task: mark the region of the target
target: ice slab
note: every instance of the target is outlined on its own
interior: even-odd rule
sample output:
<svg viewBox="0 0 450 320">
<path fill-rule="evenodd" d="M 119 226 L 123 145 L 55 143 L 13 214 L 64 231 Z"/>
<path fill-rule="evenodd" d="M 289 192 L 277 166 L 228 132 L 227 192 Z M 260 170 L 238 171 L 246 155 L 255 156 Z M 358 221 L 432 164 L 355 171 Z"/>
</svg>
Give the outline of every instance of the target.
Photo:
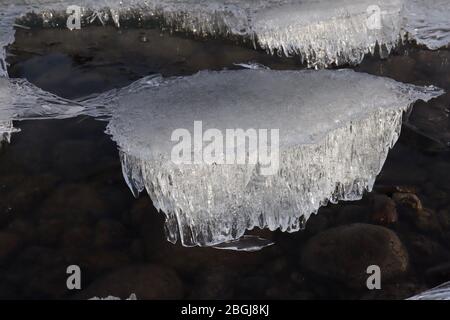
<svg viewBox="0 0 450 320">
<path fill-rule="evenodd" d="M 83 17 L 87 22 L 113 20 L 118 27 L 124 20 L 135 20 L 140 23 L 146 20 L 155 21 L 162 26 L 177 31 L 185 31 L 198 35 L 233 37 L 251 39 L 254 43 L 272 53 L 279 52 L 287 55 L 298 54 L 311 67 L 326 67 L 330 65 L 358 64 L 366 53 L 375 53 L 378 43 L 381 54 L 386 54 L 404 38 L 406 31 L 410 32 L 411 37 L 432 48 L 448 44 L 449 13 L 447 0 L 260 0 L 245 1 L 231 0 L 132 0 L 125 1 L 113 0 L 96 1 L 92 0 L 81 0 L 76 4 L 83 8 Z M 13 41 L 14 31 L 12 26 L 16 17 L 30 11 L 39 12 L 45 25 L 50 25 L 60 16 L 67 17 L 66 10 L 68 6 L 75 4 L 67 0 L 1 0 L 0 5 L 0 47 L 4 47 Z M 0 60 L 4 64 L 5 51 L 1 49 Z M 4 65 L 0 72 L 7 73 Z M 61 28 L 65 26 L 54 22 Z"/>
<path fill-rule="evenodd" d="M 406 300 L 450 300 L 450 282 L 447 282 L 443 284 L 419 294 L 412 297 Z"/>
<path fill-rule="evenodd" d="M 113 111 L 107 131 L 119 145 L 124 177 L 135 195 L 146 189 L 156 208 L 165 213 L 168 239 L 173 242 L 179 239 L 184 246 L 213 246 L 238 239 L 248 230 L 256 227 L 293 232 L 299 230 L 310 216 L 329 201 L 360 199 L 365 190 L 370 190 L 386 158 L 388 151 L 396 141 L 400 132 L 403 112 L 418 98 L 427 101 L 443 93 L 435 87 L 421 87 L 399 83 L 389 79 L 351 71 L 274 71 L 260 69 L 216 72 L 204 71 L 192 76 L 166 79 L 155 77 L 144 78 L 128 87 L 105 94 L 89 103 L 106 106 Z M 181 164 L 172 162 L 171 153 L 175 143 L 171 141 L 173 131 L 181 128 L 193 132 L 194 121 L 201 121 L 204 130 L 214 128 L 224 133 L 228 129 L 279 129 L 279 168 L 271 175 L 262 174 L 262 163 L 228 164 L 207 163 Z"/>
</svg>

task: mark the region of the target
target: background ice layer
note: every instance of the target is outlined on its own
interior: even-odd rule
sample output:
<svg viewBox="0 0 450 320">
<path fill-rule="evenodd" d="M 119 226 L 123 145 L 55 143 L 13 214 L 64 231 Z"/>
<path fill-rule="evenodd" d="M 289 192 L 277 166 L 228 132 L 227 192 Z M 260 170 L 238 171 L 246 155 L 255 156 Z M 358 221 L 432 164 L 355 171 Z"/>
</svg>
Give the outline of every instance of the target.
<svg viewBox="0 0 450 320">
<path fill-rule="evenodd" d="M 329 201 L 360 199 L 365 190 L 370 190 L 386 158 L 388 152 L 399 136 L 403 112 L 418 98 L 427 101 L 443 93 L 435 87 L 419 87 L 348 70 L 336 71 L 293 71 L 241 70 L 214 72 L 206 71 L 187 77 L 164 79 L 156 77 L 145 78 L 124 89 L 104 94 L 90 103 L 107 106 L 113 113 L 107 130 L 120 147 L 124 177 L 135 195 L 145 188 L 153 201 L 155 207 L 166 214 L 166 224 L 169 240 L 174 242 L 178 239 L 186 246 L 209 246 L 237 239 L 247 230 L 256 227 L 293 232 L 299 230 L 303 222 Z M 280 166 L 275 175 L 262 175 L 258 165 L 241 165 L 175 164 L 171 161 L 171 150 L 175 143 L 170 140 L 174 129 L 183 128 L 193 132 L 193 121 L 202 121 L 204 130 L 215 127 L 223 132 L 227 129 L 280 129 Z"/>
<path fill-rule="evenodd" d="M 277 52 L 289 55 L 297 53 L 308 66 L 320 68 L 332 65 L 359 64 L 366 53 L 375 53 L 378 44 L 379 53 L 386 55 L 408 34 L 409 38 L 433 49 L 449 45 L 450 7 L 449 0 L 268 0 L 239 1 L 235 0 L 146 0 L 122 0 L 83 0 L 78 3 L 83 9 L 83 20 L 91 21 L 93 10 L 98 10 L 101 21 L 111 20 L 119 27 L 123 21 L 157 21 L 162 25 L 175 31 L 183 31 L 204 36 L 240 37 L 254 41 L 256 45 L 272 53 Z M 65 28 L 66 10 L 72 2 L 65 0 L 0 0 L 0 47 L 4 47 L 14 41 L 13 24 L 17 17 L 32 11 L 40 15 L 45 25 Z M 0 52 L 0 72 L 6 75 L 5 51 Z"/>
</svg>

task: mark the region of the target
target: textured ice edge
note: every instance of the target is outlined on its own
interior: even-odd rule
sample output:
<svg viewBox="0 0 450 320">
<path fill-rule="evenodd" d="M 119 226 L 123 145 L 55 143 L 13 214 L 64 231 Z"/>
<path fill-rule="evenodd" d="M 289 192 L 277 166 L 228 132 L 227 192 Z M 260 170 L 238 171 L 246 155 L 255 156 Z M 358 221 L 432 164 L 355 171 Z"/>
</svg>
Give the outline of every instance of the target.
<svg viewBox="0 0 450 320">
<path fill-rule="evenodd" d="M 272 53 L 281 52 L 287 55 L 298 54 L 309 67 L 326 67 L 332 65 L 359 64 L 366 53 L 375 53 L 378 44 L 382 55 L 388 54 L 400 42 L 404 40 L 406 32 L 410 38 L 433 49 L 447 45 L 450 41 L 450 3 L 446 0 L 307 0 L 261 0 L 257 1 L 219 0 L 190 0 L 186 1 L 166 0 L 131 0 L 127 1 L 111 0 L 96 1 L 92 0 L 83 0 L 76 4 L 82 6 L 85 20 L 92 12 L 88 11 L 102 9 L 102 17 L 109 16 L 118 27 L 122 21 L 132 20 L 143 22 L 147 20 L 158 21 L 161 25 L 176 31 L 186 31 L 194 34 L 230 37 L 241 37 L 252 40 L 259 46 Z M 13 25 L 16 18 L 27 12 L 33 11 L 40 14 L 44 23 L 50 26 L 58 26 L 58 17 L 63 25 L 67 16 L 65 12 L 67 6 L 75 4 L 67 0 L 0 0 L 0 75 L 6 75 L 5 47 L 14 41 L 14 32 Z M 380 7 L 381 25 L 375 27 L 368 25 L 369 15 L 367 11 L 370 6 Z"/>
<path fill-rule="evenodd" d="M 440 285 L 436 287 L 419 294 L 407 299 L 408 300 L 450 300 L 450 282 L 446 282 L 446 283 Z"/>
<path fill-rule="evenodd" d="M 24 79 L 0 77 L 0 143 L 10 141 L 11 135 L 19 130 L 13 127 L 13 121 L 18 120 L 49 119 L 59 119 L 70 118 L 82 115 L 89 115 L 97 117 L 102 117 L 102 110 L 94 106 L 90 107 L 79 102 L 64 99 L 39 88 Z"/>
<path fill-rule="evenodd" d="M 299 231 L 311 215 L 317 213 L 318 209 L 329 202 L 335 203 L 340 200 L 359 200 L 366 190 L 370 191 L 386 159 L 388 152 L 397 140 L 401 129 L 403 113 L 418 99 L 427 101 L 442 94 L 442 90 L 432 87 L 426 88 L 403 84 L 387 79 L 385 85 L 400 95 L 402 104 L 386 106 L 349 119 L 310 143 L 302 142 L 280 149 L 280 167 L 276 175 L 264 177 L 259 174 L 257 166 L 243 165 L 175 165 L 164 156 L 158 157 L 146 150 L 149 146 L 135 140 L 130 144 L 129 130 L 109 125 L 108 131 L 119 145 L 124 178 L 135 196 L 145 189 L 152 199 L 154 206 L 165 214 L 167 239 L 174 243 L 179 239 L 184 246 L 214 246 L 239 239 L 247 231 L 256 227 L 291 232 Z M 152 80 L 138 82 L 123 90 L 125 95 L 154 87 L 164 87 L 172 80 Z M 357 81 L 356 73 L 348 71 L 322 72 L 336 75 L 335 82 L 348 76 Z M 298 72 L 298 76 L 308 76 L 308 72 Z M 220 191 L 220 202 L 216 199 Z M 133 107 L 129 111 L 134 114 Z"/>
</svg>

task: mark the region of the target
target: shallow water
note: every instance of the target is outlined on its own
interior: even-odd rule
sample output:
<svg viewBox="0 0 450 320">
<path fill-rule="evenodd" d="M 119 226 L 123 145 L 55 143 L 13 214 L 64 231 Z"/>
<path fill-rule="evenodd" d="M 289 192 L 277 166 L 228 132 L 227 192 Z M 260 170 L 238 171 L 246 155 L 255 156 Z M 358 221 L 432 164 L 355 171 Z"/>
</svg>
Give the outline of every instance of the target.
<svg viewBox="0 0 450 320">
<path fill-rule="evenodd" d="M 15 123 L 22 131 L 12 137 L 12 142 L 0 150 L 0 249 L 0 298 L 84 298 L 113 295 L 124 298 L 135 292 L 138 298 L 212 298 L 337 299 L 405 298 L 450 279 L 450 156 L 448 150 L 450 132 L 448 113 L 450 98 L 448 93 L 428 103 L 417 102 L 399 141 L 391 152 L 372 192 L 360 201 L 327 206 L 308 221 L 305 231 L 290 234 L 256 231 L 257 235 L 274 241 L 275 245 L 256 252 L 233 252 L 208 248 L 186 248 L 168 243 L 163 232 L 163 215 L 155 210 L 146 193 L 134 200 L 123 179 L 116 146 L 104 132 L 106 123 L 86 117 L 64 120 L 23 121 Z M 23 77 L 39 87 L 66 98 L 75 99 L 126 85 L 146 75 L 160 73 L 166 76 L 191 74 L 203 69 L 241 68 L 235 63 L 257 62 L 273 69 L 299 69 L 303 67 L 296 58 L 275 57 L 228 42 L 183 38 L 154 30 L 90 27 L 78 32 L 59 30 L 18 30 L 16 41 L 9 49 L 10 77 Z M 398 235 L 410 256 L 407 270 L 382 281 L 382 290 L 369 291 L 363 284 L 312 272 L 308 267 L 312 262 L 301 256 L 315 234 L 338 227 L 356 223 L 385 224 Z M 400 81 L 423 85 L 433 84 L 450 91 L 449 50 L 431 51 L 415 47 L 400 48 L 387 60 L 369 56 L 356 70 L 390 77 Z M 426 209 L 419 213 L 397 200 L 396 215 L 387 203 L 396 194 L 415 194 Z M 66 267 L 72 264 L 80 265 L 83 273 L 81 292 L 68 291 L 66 285 Z M 353 241 L 339 247 L 337 255 L 352 256 L 348 251 L 376 253 L 375 243 Z M 336 265 L 354 270 L 356 262 Z"/>
</svg>

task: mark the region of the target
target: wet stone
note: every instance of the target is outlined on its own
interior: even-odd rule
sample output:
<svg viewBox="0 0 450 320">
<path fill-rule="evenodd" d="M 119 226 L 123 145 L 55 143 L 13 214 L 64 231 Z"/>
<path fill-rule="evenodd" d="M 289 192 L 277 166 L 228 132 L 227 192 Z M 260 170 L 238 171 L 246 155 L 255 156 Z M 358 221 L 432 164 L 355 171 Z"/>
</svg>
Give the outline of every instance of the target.
<svg viewBox="0 0 450 320">
<path fill-rule="evenodd" d="M 423 268 L 429 268 L 434 266 L 438 264 L 443 261 L 450 261 L 450 252 L 443 245 L 438 242 L 433 240 L 426 236 L 422 234 L 416 234 L 414 235 L 409 235 L 409 239 L 407 239 L 411 262 Z"/>
<path fill-rule="evenodd" d="M 384 225 L 390 225 L 396 223 L 398 220 L 398 216 L 395 202 L 390 198 L 385 195 L 374 195 L 372 199 L 371 217 L 370 218 L 372 222 L 377 224 Z"/>
<path fill-rule="evenodd" d="M 408 268 L 408 254 L 402 243 L 394 232 L 384 227 L 360 223 L 333 228 L 318 234 L 310 239 L 303 250 L 301 260 L 302 266 L 315 275 L 340 281 L 349 286 L 358 287 L 365 287 L 367 276 L 367 267 L 371 265 L 378 265 L 382 271 L 383 275 L 383 279 L 387 280 L 406 272 Z"/>
</svg>

